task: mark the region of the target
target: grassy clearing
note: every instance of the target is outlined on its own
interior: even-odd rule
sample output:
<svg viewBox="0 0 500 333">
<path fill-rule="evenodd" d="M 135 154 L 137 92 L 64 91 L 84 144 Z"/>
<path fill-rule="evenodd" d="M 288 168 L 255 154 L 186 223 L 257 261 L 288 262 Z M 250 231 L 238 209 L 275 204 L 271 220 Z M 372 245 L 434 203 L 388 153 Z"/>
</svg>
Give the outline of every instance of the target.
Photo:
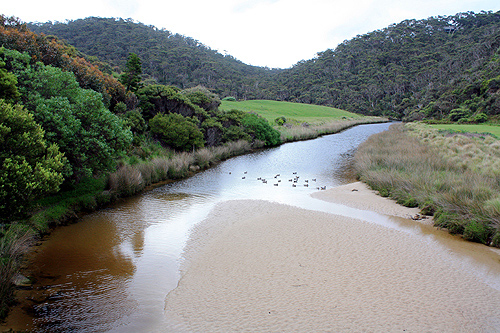
<svg viewBox="0 0 500 333">
<path fill-rule="evenodd" d="M 295 120 L 299 122 L 307 122 L 311 124 L 316 124 L 333 120 L 339 120 L 344 118 L 349 119 L 356 119 L 363 118 L 363 116 L 331 107 L 297 103 L 285 102 L 266 100 L 250 100 L 246 101 L 222 101 L 220 109 L 228 111 L 234 109 L 249 112 L 253 112 L 257 113 L 266 119 L 273 125 L 276 118 L 280 117 L 284 117 L 288 120 Z"/>
<path fill-rule="evenodd" d="M 500 162 L 500 142 L 492 138 L 447 137 L 443 134 L 424 126 L 411 124 L 405 128 L 402 124 L 392 125 L 388 131 L 372 136 L 360 146 L 355 156 L 355 167 L 361 179 L 382 195 L 394 198 L 399 203 L 412 207 L 420 207 L 425 214 L 434 214 L 436 226 L 447 228 L 451 233 L 462 234 L 465 239 L 481 243 L 500 247 L 500 176 L 497 169 L 492 166 Z M 491 155 L 488 164 L 493 167 L 478 167 L 482 163 L 475 155 L 487 151 Z M 472 155 L 467 153 L 474 148 Z"/>
<path fill-rule="evenodd" d="M 233 101 L 223 100 L 220 108 L 227 111 L 234 109 L 246 112 L 253 112 L 263 117 L 281 133 L 281 139 L 282 143 L 286 142 L 312 139 L 322 135 L 336 133 L 356 125 L 369 123 L 386 122 L 388 119 L 376 117 L 367 117 L 331 107 L 306 104 L 265 100 Z M 281 123 L 277 123 L 275 120 L 282 117 L 285 118 Z"/>
<path fill-rule="evenodd" d="M 480 124 L 432 124 L 431 127 L 437 129 L 447 131 L 456 132 L 475 133 L 479 134 L 488 133 L 500 138 L 500 126 L 496 125 Z"/>
</svg>

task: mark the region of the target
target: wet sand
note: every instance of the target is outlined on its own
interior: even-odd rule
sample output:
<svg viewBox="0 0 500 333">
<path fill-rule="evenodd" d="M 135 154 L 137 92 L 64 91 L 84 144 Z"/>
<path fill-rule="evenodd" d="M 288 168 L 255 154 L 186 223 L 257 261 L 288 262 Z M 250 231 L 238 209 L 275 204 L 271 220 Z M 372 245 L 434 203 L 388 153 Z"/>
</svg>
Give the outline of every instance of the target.
<svg viewBox="0 0 500 333">
<path fill-rule="evenodd" d="M 311 196 L 321 200 L 340 204 L 359 209 L 374 211 L 378 213 L 405 218 L 415 217 L 420 212 L 420 208 L 410 208 L 397 204 L 394 200 L 379 196 L 377 191 L 372 190 L 365 183 L 359 182 L 355 182 L 323 191 L 314 192 Z M 419 221 L 426 224 L 432 224 L 432 218 L 427 218 Z"/>
<path fill-rule="evenodd" d="M 491 287 L 469 272 L 459 269 L 451 255 L 411 234 L 359 220 L 263 201 L 228 201 L 218 205 L 204 222 L 198 224 L 192 232 L 184 253 L 184 260 L 181 266 L 182 276 L 178 286 L 166 298 L 165 314 L 172 324 L 166 331 L 210 332 L 247 331 L 269 332 L 298 331 L 333 332 L 337 331 L 404 332 L 493 332 L 500 331 L 500 291 Z M 335 192 L 345 193 L 340 196 L 352 205 L 366 204 L 363 208 L 377 209 L 394 214 L 408 214 L 404 210 L 397 212 L 388 207 L 395 203 L 386 200 L 383 206 L 374 193 L 358 201 L 347 198 L 348 188 L 324 191 L 313 196 L 336 202 Z M 378 202 L 373 207 L 368 197 Z"/>
</svg>

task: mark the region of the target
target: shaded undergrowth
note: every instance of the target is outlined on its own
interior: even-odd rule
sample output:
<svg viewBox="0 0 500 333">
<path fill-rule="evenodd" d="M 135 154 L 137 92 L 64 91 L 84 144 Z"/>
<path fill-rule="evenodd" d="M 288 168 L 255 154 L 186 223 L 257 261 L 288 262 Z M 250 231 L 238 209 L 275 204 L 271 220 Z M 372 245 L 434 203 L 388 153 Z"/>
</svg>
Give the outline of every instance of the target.
<svg viewBox="0 0 500 333">
<path fill-rule="evenodd" d="M 413 125 L 406 128 L 401 124 L 391 126 L 389 130 L 372 136 L 359 147 L 355 157 L 355 167 L 361 180 L 384 196 L 394 198 L 398 203 L 411 207 L 420 207 L 423 214 L 434 215 L 435 226 L 446 228 L 452 233 L 461 235 L 468 240 L 500 247 L 500 175 L 497 166 L 500 161 L 500 142 L 492 138 L 479 138 L 459 137 L 453 138 Z"/>
</svg>

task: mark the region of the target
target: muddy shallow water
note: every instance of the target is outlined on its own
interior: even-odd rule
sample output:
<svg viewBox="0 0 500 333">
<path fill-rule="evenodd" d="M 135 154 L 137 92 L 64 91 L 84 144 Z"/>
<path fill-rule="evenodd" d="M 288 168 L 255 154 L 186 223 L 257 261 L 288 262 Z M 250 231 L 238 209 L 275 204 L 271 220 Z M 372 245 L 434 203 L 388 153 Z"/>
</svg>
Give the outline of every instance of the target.
<svg viewBox="0 0 500 333">
<path fill-rule="evenodd" d="M 51 332 L 60 331 L 160 331 L 171 323 L 165 309 L 165 301 L 168 294 L 175 289 L 181 276 L 180 269 L 183 251 L 192 229 L 212 213 L 217 204 L 236 199 L 262 200 L 289 205 L 303 209 L 344 216 L 370 222 L 383 229 L 401 232 L 412 235 L 411 239 L 439 251 L 460 270 L 465 270 L 495 290 L 500 290 L 500 254 L 484 246 L 464 242 L 441 231 L 407 220 L 324 202 L 309 196 L 320 187 L 332 188 L 353 181 L 346 169 L 356 147 L 370 135 L 387 129 L 389 124 L 360 125 L 341 133 L 312 140 L 285 144 L 279 147 L 231 159 L 188 179 L 163 186 L 87 216 L 77 223 L 56 229 L 31 255 L 31 273 L 37 280 L 33 290 L 18 292 L 23 302 L 12 313 L 5 328 L 28 329 Z M 289 182 L 298 176 L 297 183 Z M 266 184 L 257 178 L 266 178 Z"/>
</svg>

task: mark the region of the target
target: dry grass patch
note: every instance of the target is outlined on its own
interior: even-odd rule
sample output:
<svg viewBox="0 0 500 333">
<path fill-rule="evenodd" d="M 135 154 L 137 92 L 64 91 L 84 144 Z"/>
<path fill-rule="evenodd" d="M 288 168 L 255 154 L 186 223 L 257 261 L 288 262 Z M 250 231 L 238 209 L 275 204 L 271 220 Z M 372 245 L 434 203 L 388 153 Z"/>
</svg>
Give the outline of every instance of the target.
<svg viewBox="0 0 500 333">
<path fill-rule="evenodd" d="M 256 147 L 262 147 L 264 143 L 258 142 L 252 146 L 249 142 L 243 140 L 235 142 L 231 142 L 225 145 L 200 149 L 194 152 L 169 153 L 167 157 L 157 157 L 147 161 L 142 161 L 132 165 L 128 164 L 124 164 L 116 171 L 109 176 L 109 187 L 112 192 L 122 196 L 129 196 L 139 192 L 147 186 L 169 179 L 179 179 L 184 178 L 194 171 L 207 168 L 214 163 L 247 152 Z"/>
<path fill-rule="evenodd" d="M 469 154 L 467 150 L 460 147 L 467 147 L 477 154 L 482 154 L 486 151 L 491 153 L 490 148 L 497 144 L 488 140 L 484 143 L 467 141 L 463 137 L 450 140 L 436 132 L 426 132 L 419 128 L 415 129 L 412 125 L 406 128 L 401 124 L 391 126 L 389 130 L 372 136 L 359 147 L 355 157 L 355 167 L 361 179 L 384 196 L 390 196 L 402 204 L 413 207 L 419 206 L 425 214 L 435 214 L 435 225 L 449 229 L 453 233 L 463 234 L 466 239 L 486 244 L 500 245 L 499 223 L 500 219 L 500 179 L 498 172 L 492 166 L 499 162 L 500 157 L 490 154 L 488 162 L 484 162 L 474 154 Z"/>
</svg>

